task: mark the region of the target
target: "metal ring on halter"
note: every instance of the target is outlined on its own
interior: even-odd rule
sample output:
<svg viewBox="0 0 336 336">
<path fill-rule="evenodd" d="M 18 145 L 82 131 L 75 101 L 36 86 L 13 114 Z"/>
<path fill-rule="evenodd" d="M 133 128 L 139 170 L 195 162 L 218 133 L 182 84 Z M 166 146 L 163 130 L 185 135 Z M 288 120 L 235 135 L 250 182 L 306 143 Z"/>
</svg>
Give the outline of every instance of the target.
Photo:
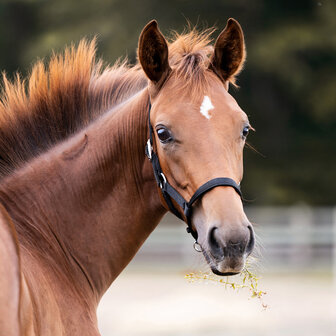
<svg viewBox="0 0 336 336">
<path fill-rule="evenodd" d="M 167 182 L 167 180 L 164 174 L 162 173 L 160 173 L 160 177 L 162 178 L 162 182 L 161 180 L 159 185 L 160 189 L 163 189 L 163 184 L 162 183 L 166 184 Z"/>
<path fill-rule="evenodd" d="M 200 252 L 202 252 L 202 248 L 200 244 L 196 241 L 195 241 L 193 245 L 193 246 L 195 250 L 195 251 Z"/>
</svg>

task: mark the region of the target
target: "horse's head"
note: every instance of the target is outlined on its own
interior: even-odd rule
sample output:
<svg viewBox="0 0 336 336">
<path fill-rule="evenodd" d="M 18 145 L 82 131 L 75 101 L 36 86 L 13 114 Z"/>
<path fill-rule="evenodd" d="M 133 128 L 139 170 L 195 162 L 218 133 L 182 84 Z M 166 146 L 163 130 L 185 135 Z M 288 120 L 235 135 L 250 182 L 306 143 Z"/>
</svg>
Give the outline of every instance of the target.
<svg viewBox="0 0 336 336">
<path fill-rule="evenodd" d="M 250 128 L 248 118 L 228 91 L 229 81 L 233 82 L 235 77 L 241 69 L 245 58 L 245 48 L 243 35 L 240 25 L 231 18 L 226 27 L 219 36 L 214 47 L 208 45 L 208 37 L 194 32 L 180 37 L 168 47 L 166 40 L 160 32 L 155 21 L 150 22 L 142 31 L 139 42 L 139 62 L 150 81 L 149 89 L 152 106 L 150 120 L 153 130 L 153 145 L 166 180 L 188 201 L 200 186 L 213 178 L 224 177 L 231 178 L 239 185 L 243 175 L 243 150 L 246 137 Z M 238 273 L 243 269 L 246 258 L 252 251 L 254 244 L 254 236 L 252 227 L 244 212 L 240 196 L 233 187 L 221 185 L 210 189 L 194 203 L 191 219 L 192 230 L 196 233 L 203 253 L 213 272 L 220 275 L 228 275 Z M 181 213 L 184 211 L 175 204 Z"/>
</svg>

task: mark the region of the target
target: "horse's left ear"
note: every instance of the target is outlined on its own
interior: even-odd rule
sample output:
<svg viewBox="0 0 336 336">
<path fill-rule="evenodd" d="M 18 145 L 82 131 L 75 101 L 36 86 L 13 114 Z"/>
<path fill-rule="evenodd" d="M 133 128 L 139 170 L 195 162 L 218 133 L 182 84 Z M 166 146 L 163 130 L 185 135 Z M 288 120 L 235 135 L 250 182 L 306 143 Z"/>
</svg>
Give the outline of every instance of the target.
<svg viewBox="0 0 336 336">
<path fill-rule="evenodd" d="M 215 43 L 213 56 L 212 56 L 209 68 L 216 73 L 219 78 L 227 85 L 229 81 L 234 83 L 236 75 L 241 71 L 246 57 L 245 52 L 245 45 L 243 32 L 241 27 L 239 23 L 234 19 L 230 18 L 227 23 L 226 27 L 224 29 L 220 34 L 217 39 Z"/>
<path fill-rule="evenodd" d="M 146 25 L 141 33 L 139 40 L 138 55 L 139 60 L 142 67 L 147 76 L 150 80 L 156 84 L 163 81 L 169 74 L 171 69 L 168 62 L 168 46 L 166 41 L 164 37 L 158 28 L 158 23 L 154 20 Z"/>
</svg>

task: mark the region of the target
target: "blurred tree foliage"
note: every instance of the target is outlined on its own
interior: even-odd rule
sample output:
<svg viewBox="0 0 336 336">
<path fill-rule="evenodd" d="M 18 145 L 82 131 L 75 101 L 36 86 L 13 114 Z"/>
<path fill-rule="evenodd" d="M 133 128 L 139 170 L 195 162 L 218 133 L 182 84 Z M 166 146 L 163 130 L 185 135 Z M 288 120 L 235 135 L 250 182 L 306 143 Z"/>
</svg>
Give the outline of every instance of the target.
<svg viewBox="0 0 336 336">
<path fill-rule="evenodd" d="M 157 19 L 163 32 L 169 35 L 170 28 L 182 32 L 188 20 L 202 28 L 214 25 L 222 30 L 228 17 L 234 17 L 240 21 L 245 33 L 248 56 L 246 67 L 239 79 L 240 90 L 231 91 L 248 115 L 257 132 L 251 135 L 249 141 L 263 156 L 247 148 L 245 154 L 245 176 L 243 188 L 247 199 L 252 199 L 254 204 L 294 204 L 300 202 L 317 205 L 335 205 L 336 179 L 336 146 L 333 142 L 336 119 L 336 2 L 331 0 L 284 0 L 280 1 L 254 0 L 176 0 L 166 1 L 144 0 L 140 1 L 124 0 L 1 0 L 0 5 L 0 68 L 11 74 L 16 71 L 26 74 L 35 59 L 47 57 L 54 50 L 61 50 L 67 44 L 78 41 L 83 37 L 98 36 L 98 52 L 108 64 L 114 62 L 118 57 L 127 55 L 131 61 L 135 61 L 137 41 L 141 29 L 152 17 Z"/>
</svg>

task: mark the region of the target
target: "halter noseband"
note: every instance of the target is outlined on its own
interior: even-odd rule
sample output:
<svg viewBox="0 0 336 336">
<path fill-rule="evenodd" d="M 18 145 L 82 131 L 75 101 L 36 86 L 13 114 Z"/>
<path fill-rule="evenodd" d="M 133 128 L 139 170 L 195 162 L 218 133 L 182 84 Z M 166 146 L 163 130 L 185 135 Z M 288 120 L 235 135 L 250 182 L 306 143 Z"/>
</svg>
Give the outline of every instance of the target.
<svg viewBox="0 0 336 336">
<path fill-rule="evenodd" d="M 237 192 L 240 197 L 242 197 L 241 191 L 239 186 L 235 181 L 230 178 L 222 177 L 212 179 L 200 186 L 196 191 L 188 202 L 183 197 L 177 190 L 170 185 L 162 171 L 157 154 L 153 151 L 153 129 L 150 120 L 151 103 L 149 102 L 148 116 L 149 134 L 149 138 L 146 145 L 145 150 L 146 155 L 152 164 L 154 174 L 155 178 L 170 211 L 181 220 L 184 220 L 184 218 L 174 205 L 172 200 L 174 200 L 181 208 L 187 221 L 187 232 L 193 236 L 197 242 L 198 235 L 196 231 L 193 230 L 191 221 L 192 211 L 192 206 L 195 201 L 203 196 L 207 192 L 216 187 L 221 186 L 230 186 Z"/>
</svg>

